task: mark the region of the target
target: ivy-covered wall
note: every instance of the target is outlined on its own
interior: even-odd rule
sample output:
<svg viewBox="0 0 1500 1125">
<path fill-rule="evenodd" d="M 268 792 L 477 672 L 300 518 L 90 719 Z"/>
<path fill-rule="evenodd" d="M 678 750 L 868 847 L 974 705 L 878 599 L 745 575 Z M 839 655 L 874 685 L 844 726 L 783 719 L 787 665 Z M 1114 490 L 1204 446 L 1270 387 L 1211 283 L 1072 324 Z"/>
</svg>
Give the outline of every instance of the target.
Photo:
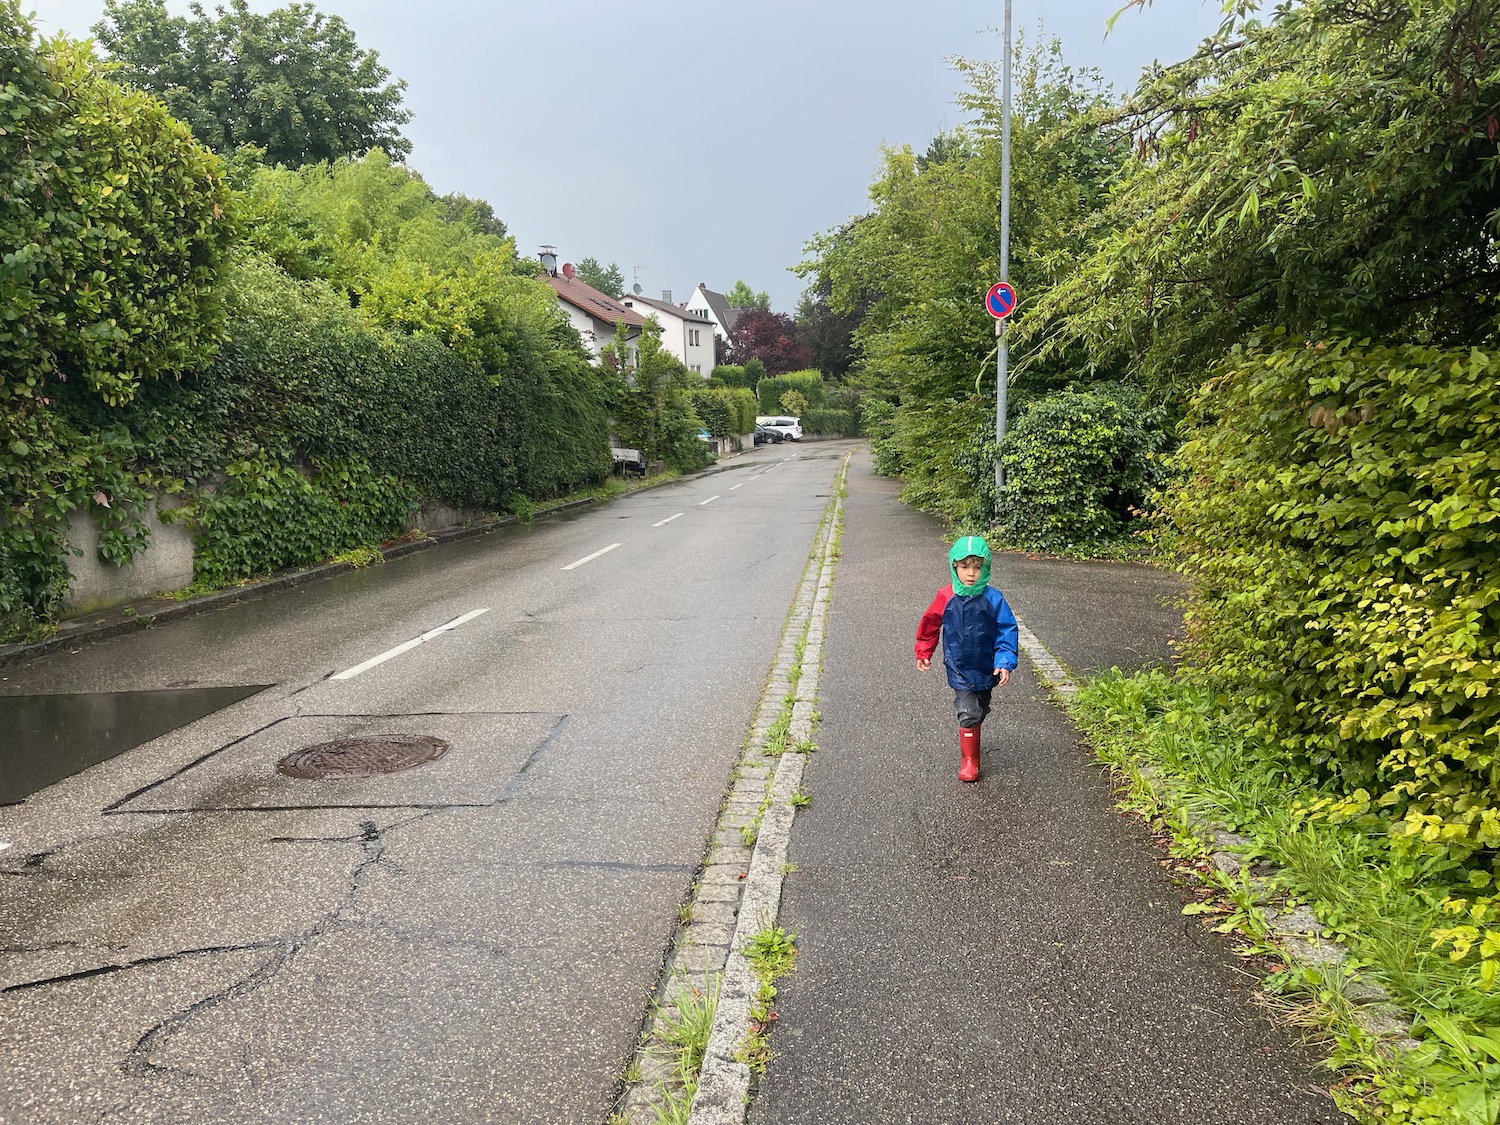
<svg viewBox="0 0 1500 1125">
<path fill-rule="evenodd" d="M 615 382 L 595 365 L 511 241 L 436 197 L 419 176 L 375 152 L 363 159 L 292 171 L 263 167 L 253 149 L 233 154 L 227 168 L 153 99 L 111 83 L 87 48 L 62 40 L 38 44 L 14 0 L 0 0 L 0 245 L 14 246 L 0 270 L 0 641 L 45 636 L 61 611 L 69 586 L 67 520 L 83 510 L 98 527 L 97 556 L 107 564 L 125 564 L 147 544 L 148 495 L 168 494 L 196 539 L 196 581 L 207 587 L 319 560 L 401 535 L 422 500 L 491 511 L 599 484 L 609 474 L 608 415 Z M 657 426 L 647 403 L 645 421 L 692 455 L 697 421 L 688 408 L 673 426 Z"/>
</svg>

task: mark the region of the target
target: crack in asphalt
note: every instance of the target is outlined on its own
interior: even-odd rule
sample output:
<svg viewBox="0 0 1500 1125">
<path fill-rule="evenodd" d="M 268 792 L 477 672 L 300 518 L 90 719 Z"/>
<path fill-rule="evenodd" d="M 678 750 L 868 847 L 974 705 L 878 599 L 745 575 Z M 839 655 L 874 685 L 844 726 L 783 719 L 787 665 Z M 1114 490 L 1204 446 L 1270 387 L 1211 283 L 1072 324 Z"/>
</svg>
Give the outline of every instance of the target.
<svg viewBox="0 0 1500 1125">
<path fill-rule="evenodd" d="M 381 865 L 395 866 L 385 858 L 385 832 L 433 814 L 427 813 L 384 829 L 369 819 L 360 823 L 360 835 L 339 842 L 359 842 L 364 856 L 350 875 L 348 891 L 340 904 L 303 931 L 275 942 L 253 944 L 211 952 L 247 951 L 259 948 L 274 950 L 275 956 L 239 980 L 165 1018 L 144 1033 L 119 1064 L 120 1071 L 128 1076 L 175 1075 L 202 1079 L 209 1077 L 179 1067 L 165 1066 L 153 1061 L 153 1055 L 161 1050 L 199 1014 L 252 993 L 271 981 L 289 965 L 310 941 L 325 934 L 351 928 L 351 921 L 359 917 L 359 902 L 367 876 Z M 174 954 L 152 959 L 148 963 L 173 961 L 182 955 Z"/>
<path fill-rule="evenodd" d="M 209 1075 L 155 1061 L 199 1015 L 254 993 L 280 975 L 312 940 L 330 933 L 359 929 L 404 932 L 364 915 L 361 900 L 372 874 L 383 867 L 402 874 L 403 868 L 387 856 L 387 838 L 390 833 L 456 808 L 496 808 L 511 799 L 511 791 L 563 731 L 572 717 L 563 714 L 489 805 L 399 806 L 424 810 L 382 828 L 374 820 L 361 820 L 357 835 L 322 837 L 272 837 L 270 843 L 311 843 L 360 844 L 362 856 L 348 877 L 348 889 L 341 902 L 301 932 L 249 943 L 175 951 L 23 982 L 0 988 L 0 994 L 26 991 L 153 966 L 237 953 L 266 952 L 271 956 L 239 979 L 166 1016 L 144 1032 L 117 1065 L 120 1072 L 131 1077 L 159 1076 L 221 1081 L 222 1075 Z M 468 949 L 499 958 L 509 958 L 509 950 L 490 943 L 447 938 L 412 930 L 410 934 L 441 946 Z M 24 867 L 4 874 L 33 874 L 48 857 L 64 849 L 58 848 L 28 856 Z M 2 951 L 12 953 L 45 952 L 77 947 L 77 943 L 53 943 L 27 948 Z M 113 812 L 131 796 L 103 811 Z"/>
</svg>

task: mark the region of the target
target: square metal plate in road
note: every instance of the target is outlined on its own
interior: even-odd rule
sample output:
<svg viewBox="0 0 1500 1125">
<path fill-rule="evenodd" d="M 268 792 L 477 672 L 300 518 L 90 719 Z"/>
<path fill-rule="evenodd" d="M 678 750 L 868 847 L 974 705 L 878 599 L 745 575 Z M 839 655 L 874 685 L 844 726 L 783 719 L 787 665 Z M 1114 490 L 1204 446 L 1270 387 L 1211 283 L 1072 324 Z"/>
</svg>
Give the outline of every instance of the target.
<svg viewBox="0 0 1500 1125">
<path fill-rule="evenodd" d="M 459 713 L 378 715 L 309 715 L 284 718 L 238 740 L 213 749 L 184 768 L 118 802 L 106 811 L 117 813 L 154 813 L 180 811 L 244 811 L 319 808 L 388 808 L 492 805 L 507 784 L 546 743 L 565 716 L 553 713 L 515 712 L 463 712 Z M 314 780 L 286 776 L 276 768 L 285 756 L 322 743 L 392 734 L 430 735 L 449 744 L 448 750 L 433 761 L 398 772 L 369 777 Z"/>
</svg>

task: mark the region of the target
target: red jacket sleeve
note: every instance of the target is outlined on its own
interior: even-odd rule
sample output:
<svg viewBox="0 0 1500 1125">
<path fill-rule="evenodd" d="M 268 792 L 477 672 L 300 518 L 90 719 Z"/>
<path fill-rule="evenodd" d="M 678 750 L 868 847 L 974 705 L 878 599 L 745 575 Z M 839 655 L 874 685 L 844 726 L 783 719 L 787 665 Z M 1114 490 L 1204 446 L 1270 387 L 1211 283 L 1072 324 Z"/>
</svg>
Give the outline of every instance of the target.
<svg viewBox="0 0 1500 1125">
<path fill-rule="evenodd" d="M 920 660 L 930 660 L 938 645 L 941 629 L 943 615 L 948 601 L 952 595 L 951 585 L 939 589 L 934 599 L 924 612 L 919 622 L 914 649 L 915 657 Z"/>
</svg>

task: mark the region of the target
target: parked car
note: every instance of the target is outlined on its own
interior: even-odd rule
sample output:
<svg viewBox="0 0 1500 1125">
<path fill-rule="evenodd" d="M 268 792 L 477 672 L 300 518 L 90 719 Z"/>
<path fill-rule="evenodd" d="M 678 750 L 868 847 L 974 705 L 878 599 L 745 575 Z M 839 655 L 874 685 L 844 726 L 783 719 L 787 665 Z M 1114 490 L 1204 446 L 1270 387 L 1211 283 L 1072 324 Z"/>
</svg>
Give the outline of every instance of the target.
<svg viewBox="0 0 1500 1125">
<path fill-rule="evenodd" d="M 803 435 L 799 417 L 790 416 L 758 416 L 756 420 L 757 427 L 780 433 L 784 440 L 800 441 Z"/>
<path fill-rule="evenodd" d="M 757 423 L 754 430 L 753 437 L 755 446 L 769 443 L 778 444 L 785 440 L 781 431 L 769 429 Z"/>
</svg>

